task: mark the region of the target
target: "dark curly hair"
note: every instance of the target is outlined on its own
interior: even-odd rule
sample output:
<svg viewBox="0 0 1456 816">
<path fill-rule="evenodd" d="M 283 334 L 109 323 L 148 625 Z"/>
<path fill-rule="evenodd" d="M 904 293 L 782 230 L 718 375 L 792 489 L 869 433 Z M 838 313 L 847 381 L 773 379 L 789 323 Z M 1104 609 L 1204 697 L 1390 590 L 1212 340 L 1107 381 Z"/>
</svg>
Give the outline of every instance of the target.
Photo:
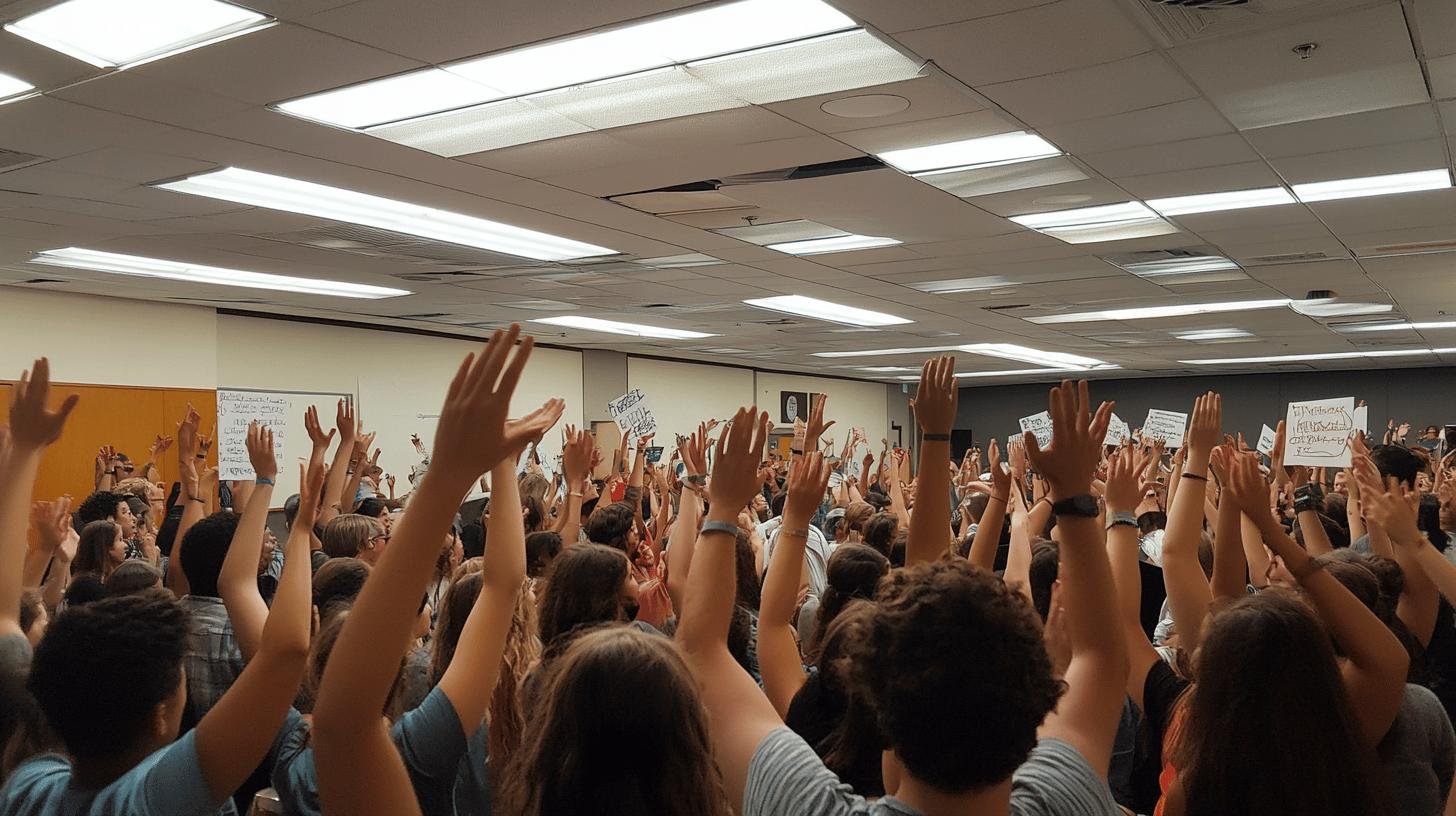
<svg viewBox="0 0 1456 816">
<path fill-rule="evenodd" d="M 190 595 L 206 597 L 218 597 L 217 580 L 240 518 L 238 514 L 231 511 L 220 511 L 204 518 L 192 525 L 183 537 L 180 564 L 188 582 Z"/>
<path fill-rule="evenodd" d="M 82 761 L 114 756 L 137 745 L 155 715 L 156 707 L 176 694 L 182 679 L 182 661 L 188 646 L 190 616 L 167 591 L 155 590 L 103 599 L 81 606 L 70 607 L 53 621 L 35 651 L 28 686 L 53 729 L 73 756 Z"/>
<path fill-rule="evenodd" d="M 864 523 L 862 538 L 864 544 L 871 547 L 890 559 L 898 524 L 898 518 L 893 514 L 886 512 L 878 512 Z"/>
<path fill-rule="evenodd" d="M 873 598 L 880 580 L 890 571 L 890 562 L 884 555 L 870 547 L 860 544 L 840 544 L 828 560 L 826 586 L 820 599 L 813 630 L 806 646 L 806 660 L 814 663 L 825 640 L 825 634 L 829 626 L 847 605 L 856 599 L 868 600 Z"/>
<path fill-rule="evenodd" d="M 113 519 L 117 514 L 117 509 L 119 504 L 125 501 L 125 495 L 109 491 L 96 491 L 89 495 L 80 505 L 75 512 L 75 527 L 78 533 L 87 524 L 94 521 Z"/>
<path fill-rule="evenodd" d="M 626 551 L 628 538 L 634 526 L 634 509 L 632 505 L 622 502 L 597 507 L 588 518 L 583 529 L 589 541 L 596 544 L 609 546 L 622 551 Z"/>
<path fill-rule="evenodd" d="M 880 732 L 910 774 L 939 791 L 951 794 L 982 790 L 1004 782 L 1026 760 L 1036 742 L 1037 729 L 1065 691 L 1065 684 L 1054 678 L 1039 619 L 1023 598 L 996 576 L 958 559 L 921 564 L 893 573 L 881 585 L 863 637 L 849 647 L 856 691 L 873 709 Z"/>
<path fill-rule="evenodd" d="M 545 574 L 553 560 L 563 550 L 563 540 L 559 533 L 552 531 L 542 531 L 528 534 L 525 539 L 527 562 L 527 576 L 537 578 Z"/>
</svg>

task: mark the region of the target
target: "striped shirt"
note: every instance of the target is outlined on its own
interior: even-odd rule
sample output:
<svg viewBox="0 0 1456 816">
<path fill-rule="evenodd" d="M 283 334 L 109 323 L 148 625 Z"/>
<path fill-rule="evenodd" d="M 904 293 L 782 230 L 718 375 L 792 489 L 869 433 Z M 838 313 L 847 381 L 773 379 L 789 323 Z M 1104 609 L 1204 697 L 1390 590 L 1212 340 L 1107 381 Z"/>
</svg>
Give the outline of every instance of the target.
<svg viewBox="0 0 1456 816">
<path fill-rule="evenodd" d="M 785 727 L 770 732 L 757 747 L 748 771 L 742 816 L 921 816 L 920 812 L 891 795 L 869 802 L 839 780 L 800 737 Z M 1014 816 L 1119 816 L 1122 812 L 1116 807 L 1107 785 L 1073 746 L 1057 739 L 1042 739 L 1014 774 L 1009 811 Z"/>
</svg>

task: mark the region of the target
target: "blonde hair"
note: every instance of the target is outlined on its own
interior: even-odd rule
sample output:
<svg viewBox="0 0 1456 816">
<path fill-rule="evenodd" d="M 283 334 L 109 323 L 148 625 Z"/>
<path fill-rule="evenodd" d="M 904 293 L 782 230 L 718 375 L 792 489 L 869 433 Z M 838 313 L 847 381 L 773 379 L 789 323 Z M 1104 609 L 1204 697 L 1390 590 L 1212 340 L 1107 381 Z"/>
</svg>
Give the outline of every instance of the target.
<svg viewBox="0 0 1456 816">
<path fill-rule="evenodd" d="M 375 518 L 357 514 L 344 514 L 331 519 L 324 528 L 321 538 L 322 547 L 325 553 L 332 558 L 347 557 L 357 557 L 362 551 L 366 550 L 371 539 L 384 534 L 383 525 Z"/>
</svg>

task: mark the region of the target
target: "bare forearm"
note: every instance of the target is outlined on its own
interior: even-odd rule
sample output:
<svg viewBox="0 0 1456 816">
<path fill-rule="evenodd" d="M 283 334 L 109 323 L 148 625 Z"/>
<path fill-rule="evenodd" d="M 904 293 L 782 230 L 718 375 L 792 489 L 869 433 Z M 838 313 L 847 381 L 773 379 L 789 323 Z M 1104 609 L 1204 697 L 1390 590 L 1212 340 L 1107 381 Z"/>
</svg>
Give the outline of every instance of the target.
<svg viewBox="0 0 1456 816">
<path fill-rule="evenodd" d="M 996 548 L 999 544 L 1006 513 L 1006 496 L 993 493 L 983 513 L 969 551 L 969 560 L 973 566 L 989 571 L 994 568 Z"/>
<path fill-rule="evenodd" d="M 667 582 L 670 598 L 676 611 L 681 615 L 684 610 L 684 597 L 697 544 L 699 520 L 702 510 L 701 499 L 695 492 L 685 489 L 680 498 L 678 515 L 671 532 Z"/>
<path fill-rule="evenodd" d="M 949 441 L 922 439 L 919 464 L 920 475 L 917 490 L 917 512 L 910 517 L 906 557 L 906 567 L 933 561 L 942 556 L 948 542 L 945 525 L 950 517 L 949 488 L 949 474 L 945 464 L 949 457 Z"/>
<path fill-rule="evenodd" d="M 22 578 L 25 556 L 28 520 L 34 485 L 41 456 L 41 450 L 15 446 L 0 467 L 0 621 L 17 621 L 23 587 Z"/>
<path fill-rule="evenodd" d="M 1234 502 L 1225 498 L 1216 512 L 1215 524 L 1213 573 L 1211 585 L 1213 598 L 1236 598 L 1244 595 L 1247 578 L 1244 552 L 1242 548 L 1240 526 L 1242 515 Z"/>
<path fill-rule="evenodd" d="M 1168 595 L 1169 605 L 1181 638 L 1190 650 L 1199 642 L 1203 620 L 1206 616 L 1212 596 L 1198 558 L 1206 483 L 1204 479 L 1197 478 L 1207 472 L 1207 455 L 1199 451 L 1191 451 L 1186 465 L 1189 476 L 1174 475 L 1179 479 L 1176 493 L 1171 500 L 1162 554 L 1164 580 Z"/>
<path fill-rule="evenodd" d="M 267 512 L 272 493 L 272 485 L 264 484 L 257 486 L 252 493 L 236 528 L 218 578 L 218 589 L 229 615 L 240 650 L 245 659 L 250 659 L 259 647 L 269 610 L 259 591 L 257 581 L 257 566 L 261 557 L 263 536 Z"/>
<path fill-rule="evenodd" d="M 1067 626 L 1075 659 L 1078 654 L 1096 654 L 1111 663 L 1122 664 L 1126 657 L 1126 646 L 1118 628 L 1115 614 L 1117 589 L 1107 555 L 1102 544 L 1103 535 L 1095 519 L 1064 516 L 1059 519 L 1058 525 L 1062 530 L 1062 542 L 1059 572 L 1062 588 L 1063 604 L 1067 610 Z"/>
<path fill-rule="evenodd" d="M 1297 521 L 1304 540 L 1306 551 L 1317 556 L 1333 551 L 1333 547 L 1317 511 L 1313 509 L 1309 509 L 1297 514 Z"/>
<path fill-rule="evenodd" d="M 349 477 L 350 462 L 353 454 L 353 439 L 342 439 L 339 445 L 327 474 L 323 500 L 318 515 L 318 523 L 324 525 L 334 517 L 344 512 L 341 501 L 345 488 L 345 484 Z"/>
<path fill-rule="evenodd" d="M 734 574 L 735 554 L 735 537 L 723 531 L 705 531 L 699 535 L 693 554 L 693 564 L 688 576 L 678 638 L 685 651 L 691 654 L 727 649 L 727 637 L 732 616 L 735 594 L 730 581 L 721 580 Z M 721 508 L 715 508 L 709 519 L 733 523 Z"/>
<path fill-rule="evenodd" d="M 1247 564 L 1250 584 L 1261 589 L 1268 585 L 1268 569 L 1270 562 L 1258 524 L 1246 515 L 1241 515 L 1240 525 L 1241 533 L 1241 542 Z"/>
</svg>

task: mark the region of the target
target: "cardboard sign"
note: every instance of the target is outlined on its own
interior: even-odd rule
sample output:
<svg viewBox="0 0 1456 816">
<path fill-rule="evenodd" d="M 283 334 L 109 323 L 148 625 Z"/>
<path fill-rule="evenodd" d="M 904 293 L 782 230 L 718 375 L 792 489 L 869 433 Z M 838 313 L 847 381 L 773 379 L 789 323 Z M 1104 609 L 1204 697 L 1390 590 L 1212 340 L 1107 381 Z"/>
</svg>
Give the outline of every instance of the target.
<svg viewBox="0 0 1456 816">
<path fill-rule="evenodd" d="M 1289 403 L 1286 421 L 1286 445 L 1284 463 L 1290 465 L 1349 467 L 1351 463 L 1350 436 L 1356 429 L 1353 397 L 1346 397 Z"/>
<path fill-rule="evenodd" d="M 1165 449 L 1172 450 L 1182 447 L 1189 415 L 1183 413 L 1151 408 L 1142 428 L 1143 441 L 1163 440 Z"/>
<path fill-rule="evenodd" d="M 622 396 L 611 401 L 607 405 L 608 416 L 616 423 L 623 434 L 633 438 L 649 435 L 656 431 L 657 423 L 641 389 L 633 389 Z"/>
<path fill-rule="evenodd" d="M 1018 422 L 1023 432 L 1029 431 L 1033 433 L 1039 446 L 1044 449 L 1051 444 L 1053 436 L 1052 422 L 1048 411 L 1043 411 L 1037 414 L 1021 418 Z"/>
<path fill-rule="evenodd" d="M 1106 446 L 1117 446 L 1122 444 L 1130 437 L 1130 428 L 1128 424 L 1113 413 L 1111 417 L 1103 443 Z"/>
<path fill-rule="evenodd" d="M 270 427 L 274 435 L 274 453 L 282 468 L 284 445 L 292 402 L 288 395 L 254 391 L 238 391 L 218 389 L 217 394 L 219 479 L 224 481 L 253 479 L 255 475 L 246 447 L 247 432 L 250 422 L 256 421 L 260 426 Z"/>
<path fill-rule="evenodd" d="M 1355 408 L 1353 412 L 1354 429 L 1364 432 L 1368 434 L 1369 430 L 1368 425 L 1368 406 L 1362 405 Z"/>
<path fill-rule="evenodd" d="M 1256 451 L 1267 456 L 1272 454 L 1276 440 L 1277 432 L 1266 424 L 1262 426 L 1260 437 L 1256 445 Z"/>
</svg>

